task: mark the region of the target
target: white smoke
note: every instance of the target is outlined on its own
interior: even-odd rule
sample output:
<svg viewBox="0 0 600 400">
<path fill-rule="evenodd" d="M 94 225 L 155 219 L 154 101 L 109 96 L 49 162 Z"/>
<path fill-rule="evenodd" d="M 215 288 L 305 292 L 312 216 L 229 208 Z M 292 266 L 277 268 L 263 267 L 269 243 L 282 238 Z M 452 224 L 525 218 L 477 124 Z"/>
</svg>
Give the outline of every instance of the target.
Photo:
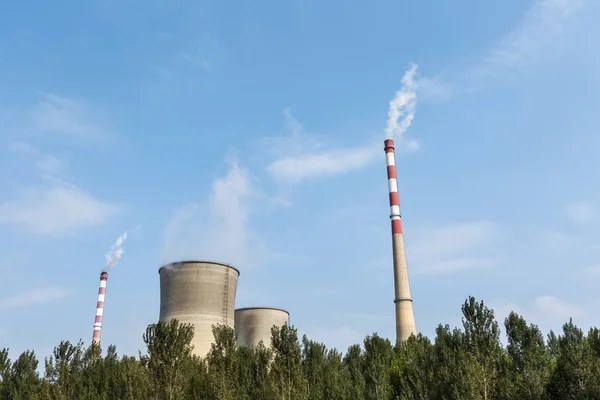
<svg viewBox="0 0 600 400">
<path fill-rule="evenodd" d="M 406 71 L 401 81 L 403 86 L 395 93 L 394 98 L 390 101 L 389 105 L 387 125 L 385 130 L 386 138 L 393 139 L 400 138 L 410 126 L 414 118 L 416 105 L 416 89 L 417 85 L 414 79 L 418 66 L 415 64 L 411 64 L 410 68 Z"/>
<path fill-rule="evenodd" d="M 129 231 L 125 231 L 122 235 L 117 238 L 116 242 L 112 245 L 110 249 L 105 255 L 105 263 L 103 267 L 103 271 L 106 272 L 113 268 L 124 254 L 123 245 L 128 236 Z M 135 232 L 139 230 L 141 226 L 138 226 L 132 230 L 131 233 Z"/>
</svg>

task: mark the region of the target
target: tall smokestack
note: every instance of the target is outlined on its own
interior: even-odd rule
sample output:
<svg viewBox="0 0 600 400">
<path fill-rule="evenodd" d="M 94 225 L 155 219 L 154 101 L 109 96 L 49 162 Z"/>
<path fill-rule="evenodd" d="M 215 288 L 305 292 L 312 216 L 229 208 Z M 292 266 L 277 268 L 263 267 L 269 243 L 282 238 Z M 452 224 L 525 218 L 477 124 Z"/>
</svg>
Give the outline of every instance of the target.
<svg viewBox="0 0 600 400">
<path fill-rule="evenodd" d="M 105 298 L 106 288 L 108 273 L 103 271 L 100 275 L 100 280 L 98 293 L 97 306 L 93 333 L 93 337 L 92 342 L 97 345 L 101 344 L 100 343 L 100 339 L 102 324 L 103 311 Z"/>
<path fill-rule="evenodd" d="M 412 334 L 416 334 L 416 329 L 406 261 L 402 229 L 395 160 L 394 147 L 394 142 L 391 138 L 384 141 L 384 146 L 386 158 L 390 205 L 390 215 L 392 230 L 393 258 L 394 274 L 396 331 L 396 343 L 400 343 L 406 341 Z"/>
</svg>

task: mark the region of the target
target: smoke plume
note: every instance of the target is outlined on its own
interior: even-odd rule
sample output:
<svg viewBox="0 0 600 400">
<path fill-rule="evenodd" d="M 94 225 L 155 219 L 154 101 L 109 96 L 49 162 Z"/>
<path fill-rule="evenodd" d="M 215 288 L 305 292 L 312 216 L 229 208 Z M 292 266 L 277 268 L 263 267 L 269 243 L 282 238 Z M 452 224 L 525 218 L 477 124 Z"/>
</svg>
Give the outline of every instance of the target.
<svg viewBox="0 0 600 400">
<path fill-rule="evenodd" d="M 117 238 L 116 242 L 112 245 L 110 249 L 105 255 L 105 263 L 103 267 L 103 271 L 106 272 L 113 268 L 122 256 L 124 254 L 123 245 L 128 236 L 128 232 L 127 231 Z"/>
<path fill-rule="evenodd" d="M 385 130 L 386 138 L 393 139 L 400 138 L 410 126 L 415 115 L 416 99 L 416 84 L 414 79 L 418 66 L 415 64 L 411 64 L 410 68 L 406 71 L 402 79 L 402 86 L 395 94 L 394 98 L 390 101 L 389 105 L 387 125 Z"/>
</svg>

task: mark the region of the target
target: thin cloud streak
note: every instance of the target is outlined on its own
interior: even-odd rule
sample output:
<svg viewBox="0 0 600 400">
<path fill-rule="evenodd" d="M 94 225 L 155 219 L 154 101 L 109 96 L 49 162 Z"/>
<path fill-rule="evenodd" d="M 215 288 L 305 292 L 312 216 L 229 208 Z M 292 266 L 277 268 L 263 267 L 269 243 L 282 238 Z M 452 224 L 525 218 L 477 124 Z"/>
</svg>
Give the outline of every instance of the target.
<svg viewBox="0 0 600 400">
<path fill-rule="evenodd" d="M 301 124 L 292 116 L 287 108 L 284 112 L 286 127 L 290 134 L 280 138 L 269 138 L 270 142 L 278 148 L 284 148 L 292 149 L 292 154 L 272 161 L 266 168 L 268 173 L 277 181 L 292 184 L 297 184 L 308 179 L 320 178 L 328 176 L 339 175 L 364 168 L 376 160 L 382 151 L 382 144 L 377 141 L 366 145 L 342 149 L 328 150 L 321 150 L 321 145 L 314 137 L 305 135 Z M 387 124 L 385 130 L 385 137 L 396 139 L 400 151 L 408 152 L 417 150 L 419 146 L 417 141 L 408 139 L 403 136 L 412 123 L 415 115 L 416 101 L 416 87 L 415 76 L 417 69 L 417 64 L 412 64 L 402 77 L 402 86 L 395 94 L 389 103 Z M 304 150 L 311 147 L 313 150 Z"/>
<path fill-rule="evenodd" d="M 48 287 L 50 288 L 36 289 L 14 296 L 3 299 L 0 300 L 0 309 L 12 309 L 38 304 L 48 303 L 50 302 L 68 297 L 72 295 L 73 291 L 59 287 Z"/>
<path fill-rule="evenodd" d="M 594 206 L 591 202 L 585 201 L 579 201 L 581 202 L 572 203 L 565 207 L 565 212 L 567 216 L 573 223 L 578 224 L 586 224 L 592 222 L 596 217 L 598 213 Z"/>
<path fill-rule="evenodd" d="M 114 204 L 106 203 L 93 197 L 84 191 L 75 187 L 67 186 L 56 186 L 49 188 L 40 188 L 32 187 L 23 189 L 15 199 L 0 203 L 0 224 L 9 224 L 21 226 L 36 234 L 45 235 L 66 235 L 73 234 L 76 229 L 98 226 L 120 213 L 120 207 Z"/>
<path fill-rule="evenodd" d="M 564 32 L 568 25 L 573 23 L 574 18 L 582 11 L 588 2 L 587 0 L 537 0 L 524 16 L 518 25 L 495 45 L 490 50 L 485 58 L 469 72 L 477 76 L 495 74 L 507 69 L 521 68 L 528 65 L 552 48 L 557 36 Z"/>
<path fill-rule="evenodd" d="M 417 78 L 417 93 L 423 101 L 442 101 L 450 99 L 457 95 L 468 93 L 479 90 L 488 84 L 490 80 L 499 78 L 508 74 L 513 74 L 536 63 L 552 52 L 556 52 L 557 44 L 570 28 L 576 26 L 578 17 L 582 15 L 587 6 L 591 4 L 590 0 L 536 0 L 523 16 L 514 28 L 492 45 L 478 61 L 465 69 L 455 77 L 431 79 L 426 77 Z"/>
<path fill-rule="evenodd" d="M 409 255 L 413 273 L 426 275 L 431 274 L 446 274 L 469 270 L 484 268 L 498 264 L 501 260 L 494 252 L 494 244 L 500 236 L 497 228 L 491 221 L 473 221 L 475 222 L 462 223 L 423 230 L 415 232 L 408 245 L 411 250 Z"/>
<path fill-rule="evenodd" d="M 23 188 L 10 200 L 0 201 L 0 224 L 7 224 L 20 226 L 35 234 L 57 236 L 72 235 L 79 229 L 101 225 L 122 212 L 122 207 L 96 198 L 82 189 L 68 182 L 69 178 L 68 164 L 54 155 L 44 153 L 26 142 L 14 142 L 8 147 L 11 151 L 31 158 L 45 184 L 33 185 Z"/>
<path fill-rule="evenodd" d="M 42 93 L 40 102 L 34 107 L 30 113 L 31 120 L 34 128 L 43 132 L 63 134 L 71 136 L 86 137 L 97 137 L 102 136 L 107 132 L 94 121 L 90 112 L 86 108 L 83 103 L 69 98 L 47 93 Z"/>
</svg>

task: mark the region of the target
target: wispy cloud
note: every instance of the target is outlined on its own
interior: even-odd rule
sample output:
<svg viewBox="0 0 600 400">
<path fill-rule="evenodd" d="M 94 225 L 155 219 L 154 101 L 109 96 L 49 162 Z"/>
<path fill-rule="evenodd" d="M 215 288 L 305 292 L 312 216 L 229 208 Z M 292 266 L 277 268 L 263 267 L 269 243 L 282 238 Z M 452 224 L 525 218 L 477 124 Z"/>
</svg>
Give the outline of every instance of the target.
<svg viewBox="0 0 600 400">
<path fill-rule="evenodd" d="M 543 247 L 554 252 L 558 252 L 570 250 L 576 246 L 581 244 L 580 238 L 570 234 L 564 232 L 553 230 L 549 230 L 540 235 L 539 239 Z"/>
<path fill-rule="evenodd" d="M 463 223 L 416 231 L 414 237 L 411 241 L 410 253 L 408 256 L 416 274 L 444 274 L 486 267 L 496 264 L 500 261 L 492 245 L 496 242 L 500 235 L 499 231 L 493 223 L 488 221 L 473 221 L 475 222 Z"/>
<path fill-rule="evenodd" d="M 26 142 L 14 142 L 9 145 L 9 150 L 15 153 L 21 154 L 35 159 L 35 163 L 43 178 L 50 179 L 67 179 L 69 176 L 69 167 L 68 162 L 55 156 L 55 155 L 44 153 L 37 148 Z"/>
<path fill-rule="evenodd" d="M 379 147 L 371 146 L 367 147 L 360 147 L 335 150 L 314 154 L 306 154 L 281 158 L 274 161 L 267 167 L 267 171 L 271 176 L 280 181 L 285 181 L 289 183 L 298 183 L 307 179 L 342 174 L 354 170 L 363 168 L 368 165 L 379 155 L 380 151 Z"/>
<path fill-rule="evenodd" d="M 492 301 L 490 306 L 495 310 L 496 319 L 501 323 L 513 311 L 522 316 L 529 322 L 537 325 L 546 333 L 551 329 L 556 330 L 560 330 L 561 326 L 571 318 L 577 323 L 582 321 L 589 314 L 585 308 L 554 296 L 548 295 L 544 295 L 535 298 L 532 304 L 524 306 L 500 300 Z"/>
<path fill-rule="evenodd" d="M 372 163 L 382 152 L 382 144 L 377 141 L 368 141 L 367 144 L 348 148 L 334 149 L 325 149 L 321 141 L 315 135 L 305 135 L 302 124 L 291 115 L 290 109 L 285 109 L 284 114 L 286 127 L 289 133 L 286 137 L 270 138 L 262 142 L 271 146 L 267 150 L 272 154 L 277 154 L 274 149 L 285 149 L 286 156 L 273 160 L 267 167 L 267 172 L 275 179 L 280 182 L 296 184 L 308 179 L 337 175 L 364 168 Z M 416 103 L 416 88 L 415 77 L 417 66 L 413 64 L 405 73 L 402 79 L 402 87 L 395 94 L 389 104 L 387 124 L 385 131 L 385 137 L 390 137 L 397 140 L 398 146 L 401 151 L 413 151 L 418 149 L 418 142 L 404 137 L 404 133 L 410 126 L 414 118 Z"/>
<path fill-rule="evenodd" d="M 208 202 L 185 205 L 177 210 L 168 224 L 165 231 L 163 257 L 163 262 L 185 259 L 212 259 L 230 263 L 243 268 L 254 267 L 262 263 L 265 253 L 264 246 L 258 234 L 252 230 L 250 222 L 251 208 L 249 200 L 257 194 L 249 172 L 239 166 L 236 162 L 232 162 L 226 176 L 217 179 L 213 182 Z"/>
<path fill-rule="evenodd" d="M 68 164 L 62 160 L 50 154 L 46 154 L 26 142 L 17 142 L 10 145 L 11 150 L 33 158 L 40 174 L 45 183 L 37 186 L 31 185 L 20 190 L 13 199 L 0 201 L 0 224 L 8 224 L 21 226 L 34 233 L 44 235 L 68 235 L 79 229 L 100 225 L 118 214 L 121 210 L 120 206 L 95 198 L 84 190 L 68 182 L 69 178 Z"/>
<path fill-rule="evenodd" d="M 98 137 L 103 135 L 107 132 L 100 127 L 99 123 L 87 108 L 83 102 L 53 94 L 43 93 L 40 95 L 41 99 L 35 106 L 30 113 L 30 117 L 34 128 L 43 132 L 55 133 L 83 137 Z"/>
<path fill-rule="evenodd" d="M 77 229 L 101 225 L 108 219 L 117 215 L 120 210 L 118 206 L 98 200 L 79 188 L 67 185 L 61 185 L 48 188 L 41 188 L 31 187 L 22 190 L 14 200 L 7 201 L 0 203 L 0 223 L 7 224 L 20 225 L 35 233 L 46 235 L 63 235 L 72 234 Z"/>
<path fill-rule="evenodd" d="M 591 202 L 585 201 L 581 201 L 570 204 L 565 207 L 565 212 L 569 219 L 573 222 L 577 224 L 584 224 L 592 222 L 596 217 L 598 213 L 594 206 Z"/>
<path fill-rule="evenodd" d="M 539 63 L 550 54 L 556 54 L 557 48 L 562 45 L 561 39 L 567 36 L 570 28 L 577 26 L 578 18 L 592 1 L 588 0 L 534 0 L 533 4 L 511 30 L 489 47 L 478 60 L 453 77 L 439 78 L 418 77 L 417 82 L 417 93 L 423 101 L 447 100 L 457 95 L 471 92 L 480 89 L 488 84 L 490 80 L 517 73 L 525 68 Z"/>
<path fill-rule="evenodd" d="M 74 292 L 71 290 L 59 287 L 48 287 L 50 288 L 36 289 L 14 296 L 0 299 L 0 309 L 10 309 L 28 306 L 36 304 L 47 303 L 71 296 Z"/>
<path fill-rule="evenodd" d="M 524 16 L 517 26 L 492 47 L 484 59 L 472 69 L 471 73 L 482 75 L 496 74 L 504 70 L 525 67 L 541 57 L 544 53 L 553 49 L 558 36 L 565 31 L 569 24 L 573 23 L 574 18 L 580 13 L 588 2 L 587 0 L 537 0 Z"/>
</svg>

